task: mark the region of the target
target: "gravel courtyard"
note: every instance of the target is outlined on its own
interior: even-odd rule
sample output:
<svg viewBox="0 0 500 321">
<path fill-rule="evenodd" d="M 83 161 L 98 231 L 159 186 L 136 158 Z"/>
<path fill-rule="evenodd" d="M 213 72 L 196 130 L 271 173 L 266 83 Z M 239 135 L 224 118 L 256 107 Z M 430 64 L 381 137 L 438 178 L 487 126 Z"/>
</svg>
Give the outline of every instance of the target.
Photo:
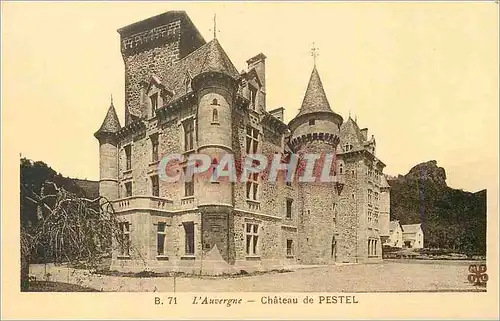
<svg viewBox="0 0 500 321">
<path fill-rule="evenodd" d="M 315 267 L 311 268 L 299 268 L 291 272 L 265 274 L 232 278 L 208 277 L 176 277 L 153 277 L 140 278 L 97 275 L 92 275 L 85 271 L 69 269 L 65 267 L 48 267 L 47 272 L 51 274 L 49 280 L 76 284 L 93 288 L 103 291 L 136 292 L 149 292 L 154 291 L 173 292 L 175 287 L 175 292 L 281 292 L 396 292 L 419 291 L 485 291 L 485 287 L 477 287 L 467 281 L 469 264 L 479 264 L 485 262 L 452 261 L 387 260 L 380 264 L 357 264 Z M 45 269 L 43 265 L 32 265 L 29 272 L 39 280 L 44 280 Z"/>
</svg>

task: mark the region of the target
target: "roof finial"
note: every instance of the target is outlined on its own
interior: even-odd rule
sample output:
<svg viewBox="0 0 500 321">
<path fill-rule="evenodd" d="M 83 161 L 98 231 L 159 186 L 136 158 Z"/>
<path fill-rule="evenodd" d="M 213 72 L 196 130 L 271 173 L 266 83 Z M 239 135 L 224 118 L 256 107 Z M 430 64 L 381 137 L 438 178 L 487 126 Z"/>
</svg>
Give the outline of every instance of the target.
<svg viewBox="0 0 500 321">
<path fill-rule="evenodd" d="M 311 50 L 311 54 L 313 57 L 314 66 L 316 66 L 316 59 L 319 54 L 319 49 L 316 47 L 314 42 L 313 42 Z"/>
<path fill-rule="evenodd" d="M 349 118 L 351 118 L 351 110 L 349 110 Z"/>
<path fill-rule="evenodd" d="M 357 124 L 357 113 L 355 116 L 355 121 Z"/>
<path fill-rule="evenodd" d="M 220 31 L 217 29 L 217 25 L 216 14 L 214 14 L 213 19 L 213 29 L 209 29 L 212 31 L 213 31 L 213 38 L 215 39 L 217 38 L 216 34 Z"/>
<path fill-rule="evenodd" d="M 110 98 L 111 106 L 113 106 L 113 96 L 111 93 Z"/>
</svg>

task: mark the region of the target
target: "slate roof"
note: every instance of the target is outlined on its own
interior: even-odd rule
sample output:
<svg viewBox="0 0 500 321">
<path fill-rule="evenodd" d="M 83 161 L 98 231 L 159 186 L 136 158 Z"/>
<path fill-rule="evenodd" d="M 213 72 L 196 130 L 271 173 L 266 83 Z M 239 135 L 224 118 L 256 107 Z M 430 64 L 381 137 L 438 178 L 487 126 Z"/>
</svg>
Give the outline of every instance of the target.
<svg viewBox="0 0 500 321">
<path fill-rule="evenodd" d="M 382 188 L 390 188 L 390 186 L 387 181 L 386 176 L 387 175 L 381 175 L 381 179 L 380 186 Z"/>
<path fill-rule="evenodd" d="M 362 134 L 360 129 L 356 122 L 349 116 L 347 121 L 342 124 L 341 127 L 341 133 L 345 133 L 349 132 L 353 134 L 357 139 L 359 143 L 359 144 L 363 144 L 365 141 L 363 134 Z"/>
<path fill-rule="evenodd" d="M 395 221 L 390 221 L 389 224 L 389 229 L 391 232 L 397 229 L 397 228 L 400 224 L 398 220 L 393 220 Z"/>
<path fill-rule="evenodd" d="M 299 112 L 296 117 L 306 114 L 314 112 L 329 112 L 333 113 L 327 98 L 318 71 L 315 65 L 312 71 L 304 98 Z"/>
<path fill-rule="evenodd" d="M 403 233 L 415 233 L 421 228 L 421 224 L 410 224 L 406 225 L 402 225 Z"/>
<path fill-rule="evenodd" d="M 121 128 L 121 127 L 116 111 L 112 102 L 101 126 L 97 132 L 93 135 L 97 138 L 100 135 L 105 133 L 109 133 L 113 134 L 118 132 Z"/>
<path fill-rule="evenodd" d="M 239 79 L 239 73 L 215 37 L 213 40 L 205 44 L 174 64 L 166 68 L 160 77 L 164 86 L 174 93 L 172 100 L 179 98 L 192 91 L 190 81 L 198 75 L 207 72 L 217 72 L 225 74 L 235 79 Z"/>
</svg>

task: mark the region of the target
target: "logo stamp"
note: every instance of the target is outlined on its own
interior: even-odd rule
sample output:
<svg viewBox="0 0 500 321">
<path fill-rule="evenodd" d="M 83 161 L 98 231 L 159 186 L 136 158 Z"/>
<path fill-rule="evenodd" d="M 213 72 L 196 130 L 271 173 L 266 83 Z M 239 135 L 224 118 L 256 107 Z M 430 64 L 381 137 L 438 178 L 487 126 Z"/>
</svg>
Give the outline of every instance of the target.
<svg viewBox="0 0 500 321">
<path fill-rule="evenodd" d="M 486 286 L 486 284 L 488 280 L 487 268 L 485 264 L 477 265 L 472 264 L 474 265 L 469 265 L 469 270 L 470 274 L 468 276 L 468 280 L 469 282 L 479 286 Z"/>
</svg>

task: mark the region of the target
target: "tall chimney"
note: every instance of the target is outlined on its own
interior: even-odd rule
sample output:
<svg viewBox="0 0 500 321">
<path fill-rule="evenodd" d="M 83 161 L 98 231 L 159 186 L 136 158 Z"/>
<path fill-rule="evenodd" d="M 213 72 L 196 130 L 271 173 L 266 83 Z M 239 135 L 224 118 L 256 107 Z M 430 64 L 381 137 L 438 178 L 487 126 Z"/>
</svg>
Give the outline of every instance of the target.
<svg viewBox="0 0 500 321">
<path fill-rule="evenodd" d="M 263 53 L 259 53 L 259 54 L 247 60 L 248 71 L 249 70 L 253 69 L 254 67 L 260 80 L 262 84 L 262 88 L 265 93 L 265 59 L 267 58 Z"/>
<path fill-rule="evenodd" d="M 368 128 L 364 128 L 360 130 L 362 134 L 365 141 L 367 140 L 367 138 Z"/>
</svg>

